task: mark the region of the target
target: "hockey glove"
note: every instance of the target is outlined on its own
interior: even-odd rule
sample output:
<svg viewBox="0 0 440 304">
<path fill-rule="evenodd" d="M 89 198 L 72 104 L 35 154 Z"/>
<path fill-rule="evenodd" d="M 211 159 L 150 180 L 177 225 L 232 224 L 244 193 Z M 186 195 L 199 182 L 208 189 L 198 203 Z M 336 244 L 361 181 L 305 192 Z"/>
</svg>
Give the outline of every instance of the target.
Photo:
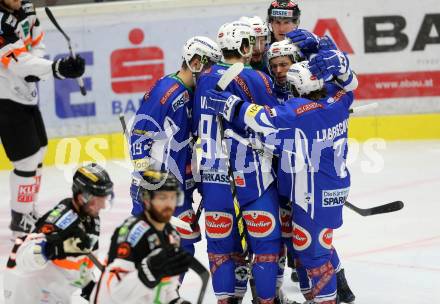
<svg viewBox="0 0 440 304">
<path fill-rule="evenodd" d="M 52 69 L 54 77 L 58 79 L 73 78 L 77 78 L 83 75 L 85 70 L 85 60 L 79 56 L 74 57 L 76 58 L 70 57 L 65 57 L 57 60 L 52 63 Z"/>
<path fill-rule="evenodd" d="M 210 89 L 206 92 L 207 100 L 207 109 L 211 111 L 212 114 L 216 115 L 221 114 L 227 121 L 231 122 L 236 114 L 238 114 L 239 108 L 243 101 L 238 97 L 229 92 L 225 91 L 219 91 Z"/>
<path fill-rule="evenodd" d="M 286 37 L 291 40 L 294 44 L 298 46 L 301 50 L 302 51 L 306 53 L 315 53 L 318 51 L 319 39 L 316 35 L 306 30 L 300 29 L 296 29 L 286 34 Z"/>
<path fill-rule="evenodd" d="M 43 251 L 46 258 L 50 260 L 57 259 L 63 259 L 69 256 L 74 256 L 85 255 L 92 252 L 92 243 L 90 238 L 83 230 L 77 227 L 69 231 L 69 235 L 65 236 L 62 232 L 55 232 L 46 235 L 46 243 Z"/>
<path fill-rule="evenodd" d="M 319 43 L 318 47 L 319 51 L 324 50 L 338 50 L 338 49 L 336 45 L 332 39 L 326 35 L 327 36 L 322 37 L 319 39 Z"/>
<path fill-rule="evenodd" d="M 334 50 L 328 51 L 321 51 L 315 56 L 310 60 L 309 64 L 310 72 L 314 75 L 321 79 L 327 80 L 333 76 L 337 77 L 341 75 L 346 73 L 348 69 L 348 59 L 345 54 L 340 51 Z"/>
<path fill-rule="evenodd" d="M 158 248 L 154 250 L 139 263 L 136 266 L 138 270 L 138 277 L 147 287 L 154 288 L 160 281 L 163 277 L 175 276 L 186 272 L 188 269 L 192 259 L 192 256 L 188 253 L 179 248 L 169 246 L 165 248 Z"/>
</svg>

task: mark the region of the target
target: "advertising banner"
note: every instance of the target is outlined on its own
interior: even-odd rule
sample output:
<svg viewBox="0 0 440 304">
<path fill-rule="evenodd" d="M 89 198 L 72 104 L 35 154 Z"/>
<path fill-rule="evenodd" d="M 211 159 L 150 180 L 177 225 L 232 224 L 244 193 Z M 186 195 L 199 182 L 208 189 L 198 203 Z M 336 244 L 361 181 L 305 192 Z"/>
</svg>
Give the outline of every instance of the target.
<svg viewBox="0 0 440 304">
<path fill-rule="evenodd" d="M 83 98 L 74 80 L 52 80 L 40 83 L 40 104 L 50 137 L 57 137 L 116 132 L 121 131 L 117 116 L 121 113 L 131 115 L 136 111 L 145 93 L 155 81 L 166 74 L 177 71 L 181 63 L 181 49 L 184 42 L 193 35 L 205 35 L 214 39 L 218 29 L 223 23 L 237 19 L 242 15 L 266 17 L 269 1 L 247 1 L 243 4 L 236 1 L 179 1 L 175 0 L 138 5 L 143 1 L 135 1 L 96 5 L 89 5 L 53 8 L 53 12 L 61 25 L 71 38 L 75 51 L 86 59 L 87 66 L 84 78 L 88 94 Z M 393 1 L 309 0 L 299 2 L 302 14 L 300 27 L 313 31 L 319 35 L 330 35 L 340 48 L 349 54 L 351 67 L 358 73 L 360 85 L 356 93 L 357 103 L 376 101 L 383 105 L 373 114 L 383 115 L 440 112 L 440 4 L 439 0 L 406 1 Z M 49 59 L 67 55 L 67 46 L 64 39 L 45 16 L 43 11 L 39 10 L 38 14 L 46 31 L 45 42 Z"/>
</svg>

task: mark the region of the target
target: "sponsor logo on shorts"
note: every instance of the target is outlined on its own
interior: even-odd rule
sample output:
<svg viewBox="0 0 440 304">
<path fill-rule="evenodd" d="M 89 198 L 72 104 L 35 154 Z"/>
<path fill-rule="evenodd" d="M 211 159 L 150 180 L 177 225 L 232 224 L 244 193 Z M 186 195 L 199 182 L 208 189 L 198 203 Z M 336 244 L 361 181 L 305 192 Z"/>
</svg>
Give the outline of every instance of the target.
<svg viewBox="0 0 440 304">
<path fill-rule="evenodd" d="M 178 227 L 175 227 L 179 234 L 182 239 L 194 239 L 200 236 L 200 228 L 197 224 L 193 231 L 189 231 Z M 178 215 L 178 218 L 183 221 L 187 223 L 192 224 L 195 218 L 195 214 L 193 210 L 191 209 L 190 209 L 185 211 Z"/>
<path fill-rule="evenodd" d="M 343 189 L 327 190 L 323 190 L 322 193 L 322 207 L 336 207 L 343 206 L 347 197 L 349 192 L 349 188 L 341 188 Z"/>
<path fill-rule="evenodd" d="M 291 210 L 280 208 L 281 231 L 283 239 L 284 238 L 288 238 L 292 237 L 293 233 L 292 214 Z"/>
<path fill-rule="evenodd" d="M 249 234 L 254 237 L 265 237 L 271 234 L 274 229 L 276 224 L 274 216 L 270 212 L 264 211 L 259 210 L 257 211 L 243 211 L 243 219 L 245 220 Z"/>
<path fill-rule="evenodd" d="M 231 233 L 233 225 L 233 215 L 228 213 L 222 212 L 205 212 L 205 227 L 207 236 L 211 238 L 224 238 L 228 237 Z"/>
<path fill-rule="evenodd" d="M 293 234 L 293 245 L 295 250 L 302 251 L 306 249 L 310 246 L 312 239 L 310 233 L 305 229 L 297 224 L 294 223 Z"/>
<path fill-rule="evenodd" d="M 333 230 L 329 228 L 326 228 L 321 231 L 319 235 L 319 242 L 321 245 L 323 247 L 330 250 L 332 248 Z"/>
</svg>

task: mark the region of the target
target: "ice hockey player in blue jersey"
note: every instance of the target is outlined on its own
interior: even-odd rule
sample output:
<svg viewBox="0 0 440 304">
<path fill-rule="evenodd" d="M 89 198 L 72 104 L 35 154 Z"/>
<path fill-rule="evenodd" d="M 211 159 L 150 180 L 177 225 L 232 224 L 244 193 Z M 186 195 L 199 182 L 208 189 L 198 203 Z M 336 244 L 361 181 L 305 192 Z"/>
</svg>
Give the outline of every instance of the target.
<svg viewBox="0 0 440 304">
<path fill-rule="evenodd" d="M 237 21 L 221 26 L 218 33 L 218 42 L 224 57 L 224 62 L 217 64 L 202 74 L 198 81 L 195 94 L 193 113 L 193 131 L 201 139 L 200 188 L 205 210 L 206 235 L 213 287 L 219 303 L 239 303 L 246 290 L 246 278 L 247 270 L 243 263 L 242 249 L 239 240 L 233 203 L 227 170 L 227 155 L 223 154 L 220 133 L 215 117 L 211 115 L 206 106 L 206 91 L 214 88 L 222 75 L 233 63 L 240 62 L 247 63 L 251 57 L 254 38 L 249 24 Z M 240 137 L 252 140 L 256 137 L 253 132 L 238 129 L 225 122 L 224 127 L 230 154 L 234 181 L 237 188 L 237 196 L 248 230 L 249 246 L 255 256 L 252 271 L 256 284 L 256 290 L 260 303 L 275 303 L 277 265 L 280 243 L 280 228 L 277 196 L 273 181 L 271 157 L 262 155 L 239 143 Z M 252 69 L 248 64 L 226 89 L 250 103 L 259 103 L 264 102 L 269 106 L 277 105 L 272 93 L 272 83 L 268 75 Z"/>
<path fill-rule="evenodd" d="M 162 77 L 145 95 L 143 103 L 137 112 L 131 132 L 130 145 L 130 151 L 135 170 L 141 175 L 146 168 L 169 171 L 177 177 L 184 192 L 184 204 L 176 209 L 175 216 L 186 222 L 193 223 L 195 216 L 192 206 L 192 194 L 195 186 L 192 174 L 191 164 L 192 148 L 191 123 L 191 113 L 194 85 L 199 74 L 221 58 L 221 53 L 216 43 L 207 37 L 197 36 L 188 40 L 183 47 L 183 62 L 179 72 Z M 194 243 L 200 240 L 200 231 L 197 225 L 193 232 L 177 228 L 182 238 L 182 245 L 189 253 L 194 253 Z M 133 203 L 132 215 L 143 213 L 143 204 L 137 200 L 138 183 L 133 182 L 131 188 Z"/>
<path fill-rule="evenodd" d="M 347 150 L 347 139 L 349 108 L 353 101 L 353 92 L 347 92 L 334 83 L 325 83 L 310 73 L 308 62 L 304 61 L 291 66 L 287 75 L 292 91 L 298 98 L 290 99 L 283 105 L 269 108 L 251 104 L 227 92 L 220 92 L 213 90 L 208 91 L 207 106 L 215 114 L 221 113 L 225 119 L 233 122 L 235 126 L 249 127 L 266 137 L 266 143 L 276 147 L 276 155 L 286 151 L 291 154 L 290 163 L 286 162 L 281 163 L 282 169 L 287 174 L 282 178 L 292 178 L 292 169 L 295 174 L 291 185 L 289 197 L 293 204 L 293 214 L 294 232 L 293 243 L 297 257 L 297 264 L 304 268 L 307 274 L 307 283 L 302 277 L 302 291 L 307 300 L 316 303 L 337 303 L 336 278 L 332 257 L 336 253 L 332 243 L 332 231 L 342 225 L 342 208 L 348 195 L 350 183 L 350 175 L 345 165 Z"/>
</svg>

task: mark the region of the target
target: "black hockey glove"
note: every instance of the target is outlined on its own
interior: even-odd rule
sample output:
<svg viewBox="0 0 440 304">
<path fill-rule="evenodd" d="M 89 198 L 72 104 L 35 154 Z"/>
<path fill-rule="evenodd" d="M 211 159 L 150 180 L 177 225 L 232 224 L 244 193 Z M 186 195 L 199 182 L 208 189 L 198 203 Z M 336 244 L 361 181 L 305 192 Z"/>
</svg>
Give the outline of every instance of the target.
<svg viewBox="0 0 440 304">
<path fill-rule="evenodd" d="M 85 70 L 85 60 L 81 57 L 77 55 L 75 58 L 71 57 L 65 57 L 57 60 L 52 63 L 52 69 L 54 77 L 58 79 L 73 78 L 77 78 L 83 75 Z"/>
<path fill-rule="evenodd" d="M 90 238 L 83 230 L 78 227 L 76 227 L 69 230 L 68 234 L 61 232 L 56 232 L 46 235 L 46 243 L 43 251 L 46 258 L 50 260 L 57 259 L 63 259 L 69 256 L 74 256 L 85 255 L 92 252 L 92 243 Z"/>
<path fill-rule="evenodd" d="M 163 277 L 175 276 L 186 272 L 188 269 L 192 259 L 192 256 L 188 253 L 179 248 L 169 246 L 165 248 L 158 248 L 154 250 L 137 265 L 139 279 L 149 288 L 154 288 L 160 281 Z"/>
</svg>

